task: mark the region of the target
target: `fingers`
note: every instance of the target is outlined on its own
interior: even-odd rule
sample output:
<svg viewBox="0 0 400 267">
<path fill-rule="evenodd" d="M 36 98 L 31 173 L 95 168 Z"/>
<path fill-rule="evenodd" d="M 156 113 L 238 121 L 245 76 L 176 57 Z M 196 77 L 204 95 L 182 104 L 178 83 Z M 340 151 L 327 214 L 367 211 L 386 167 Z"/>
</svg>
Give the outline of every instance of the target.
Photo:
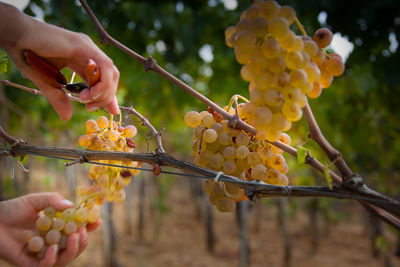
<svg viewBox="0 0 400 267">
<path fill-rule="evenodd" d="M 78 254 L 80 243 L 80 234 L 78 233 L 73 233 L 75 234 L 70 235 L 67 240 L 67 246 L 65 250 L 60 254 L 57 263 L 57 265 L 61 266 L 65 266 L 66 265 L 77 256 L 80 254 Z"/>
<path fill-rule="evenodd" d="M 65 199 L 63 199 L 63 197 L 57 193 L 53 192 L 49 193 L 43 193 L 31 194 L 24 196 L 24 197 L 31 207 L 37 212 L 41 211 L 42 210 L 48 206 L 52 206 L 54 209 L 59 210 L 64 210 L 64 209 L 73 207 L 73 203 Z"/>
<path fill-rule="evenodd" d="M 45 256 L 43 260 L 42 260 L 38 263 L 38 267 L 53 267 L 57 260 L 58 246 L 59 245 L 51 245 L 47 250 Z"/>
<path fill-rule="evenodd" d="M 47 90 L 42 90 L 43 94 L 47 99 L 62 120 L 67 121 L 72 117 L 72 111 L 73 113 L 72 105 L 66 94 L 61 90 L 54 88 L 53 89 Z"/>
<path fill-rule="evenodd" d="M 86 248 L 88 245 L 88 236 L 87 232 L 86 227 L 82 227 L 78 232 L 80 236 L 79 237 L 79 248 L 76 256 L 80 255 Z"/>
</svg>

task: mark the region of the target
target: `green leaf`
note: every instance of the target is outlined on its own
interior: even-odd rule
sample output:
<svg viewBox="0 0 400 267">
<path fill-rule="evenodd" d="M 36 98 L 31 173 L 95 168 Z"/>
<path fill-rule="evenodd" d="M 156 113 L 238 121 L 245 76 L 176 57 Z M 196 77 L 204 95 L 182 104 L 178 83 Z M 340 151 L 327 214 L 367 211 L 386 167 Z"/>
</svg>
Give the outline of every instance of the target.
<svg viewBox="0 0 400 267">
<path fill-rule="evenodd" d="M 297 147 L 297 159 L 299 164 L 304 164 L 306 159 L 307 153 L 307 149 L 304 147 L 300 145 L 298 146 Z"/>
<path fill-rule="evenodd" d="M 50 189 L 52 182 L 52 178 L 49 176 L 47 176 L 45 177 L 43 182 L 45 187 L 47 188 L 45 189 Z"/>
<path fill-rule="evenodd" d="M 0 51 L 0 74 L 1 74 L 7 71 L 8 58 L 7 57 L 6 53 L 5 53 L 2 51 Z"/>
<path fill-rule="evenodd" d="M 332 179 L 329 174 L 329 169 L 325 166 L 324 165 L 323 173 L 326 180 L 330 189 L 332 190 Z"/>
</svg>

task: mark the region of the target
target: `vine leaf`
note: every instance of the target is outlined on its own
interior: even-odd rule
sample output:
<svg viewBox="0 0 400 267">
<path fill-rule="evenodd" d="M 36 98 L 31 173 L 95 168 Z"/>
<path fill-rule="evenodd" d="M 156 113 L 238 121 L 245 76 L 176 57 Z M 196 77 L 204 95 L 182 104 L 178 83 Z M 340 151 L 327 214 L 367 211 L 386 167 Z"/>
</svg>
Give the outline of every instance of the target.
<svg viewBox="0 0 400 267">
<path fill-rule="evenodd" d="M 328 167 L 324 166 L 323 173 L 326 180 L 330 189 L 332 190 L 332 179 L 330 175 L 329 176 L 329 171 Z"/>
<path fill-rule="evenodd" d="M 7 71 L 8 58 L 7 57 L 6 53 L 5 53 L 2 51 L 0 51 L 0 74 L 2 74 Z"/>
<path fill-rule="evenodd" d="M 304 147 L 300 145 L 298 146 L 297 147 L 297 159 L 299 164 L 304 164 L 306 159 L 307 153 L 307 149 Z"/>
</svg>

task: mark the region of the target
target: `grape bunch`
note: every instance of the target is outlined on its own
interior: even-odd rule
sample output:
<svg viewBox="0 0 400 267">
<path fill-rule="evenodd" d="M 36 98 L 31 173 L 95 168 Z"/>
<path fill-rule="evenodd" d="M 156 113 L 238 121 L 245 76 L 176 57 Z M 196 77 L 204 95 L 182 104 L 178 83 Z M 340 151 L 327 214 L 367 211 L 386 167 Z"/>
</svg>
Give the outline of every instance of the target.
<svg viewBox="0 0 400 267">
<path fill-rule="evenodd" d="M 264 2 L 256 1 L 246 10 L 241 14 L 239 22 L 234 26 L 228 27 L 225 31 L 226 44 L 234 49 L 236 60 L 243 65 L 240 72 L 243 79 L 249 83 L 250 102 L 246 104 L 243 110 L 244 115 L 252 126 L 260 133 L 258 138 L 274 142 L 280 138 L 280 133 L 289 130 L 292 122 L 297 121 L 302 118 L 302 109 L 307 103 L 307 97 L 316 98 L 321 94 L 323 88 L 329 87 L 334 77 L 342 75 L 344 71 L 344 64 L 342 58 L 336 54 L 327 55 L 323 49 L 329 45 L 332 39 L 332 32 L 326 28 L 322 28 L 316 31 L 313 38 L 306 36 L 298 36 L 291 28 L 291 24 L 298 23 L 295 10 L 289 6 L 280 6 L 277 2 L 268 0 Z"/>
<path fill-rule="evenodd" d="M 225 120 L 217 113 L 211 109 L 199 113 L 195 111 L 190 111 L 184 115 L 184 121 L 186 125 L 194 129 L 192 141 L 192 145 L 195 157 L 193 162 L 197 165 L 203 167 L 208 168 L 247 180 L 259 180 L 269 184 L 280 185 L 288 185 L 288 179 L 286 175 L 288 171 L 288 166 L 282 154 L 282 150 L 255 136 L 250 135 L 244 131 L 230 127 L 227 120 Z M 220 211 L 230 211 L 235 201 L 240 200 L 244 198 L 244 192 L 236 185 L 228 185 L 222 182 L 211 184 L 210 181 L 206 181 L 203 187 L 204 191 L 209 195 L 211 203 L 217 206 Z M 290 136 L 284 133 L 280 133 L 279 140 L 290 145 Z M 241 119 L 246 120 L 242 115 L 241 110 L 247 105 L 243 103 L 239 105 L 239 115 Z M 232 108 L 224 108 L 230 112 L 234 112 Z"/>
<path fill-rule="evenodd" d="M 38 259 L 42 259 L 46 253 L 47 247 L 57 243 L 60 250 L 65 250 L 67 243 L 67 237 L 72 234 L 77 232 L 80 227 L 85 227 L 87 223 L 96 223 L 100 217 L 100 212 L 99 208 L 95 203 L 93 199 L 89 199 L 80 206 L 76 208 L 69 208 L 62 211 L 56 211 L 53 207 L 49 206 L 39 213 L 39 217 L 36 221 L 36 231 L 30 230 L 24 230 L 22 233 L 22 240 L 27 246 L 27 251 L 32 254 L 37 256 Z"/>
<path fill-rule="evenodd" d="M 138 170 L 101 165 L 102 164 L 120 165 L 128 167 L 139 167 L 141 163 L 132 161 L 102 160 L 98 160 L 98 164 L 92 164 L 89 173 L 89 178 L 94 181 L 90 187 L 80 186 L 77 190 L 78 196 L 93 196 L 96 204 L 101 205 L 106 201 L 120 203 L 125 200 L 125 192 L 124 187 L 130 183 L 133 175 L 137 174 Z M 84 147 L 90 150 L 115 151 L 126 152 L 132 152 L 136 146 L 132 139 L 137 134 L 137 130 L 135 126 L 131 125 L 125 127 L 112 120 L 112 114 L 110 120 L 104 116 L 100 116 L 97 120 L 89 119 L 86 123 L 86 134 L 79 137 L 79 144 Z"/>
</svg>

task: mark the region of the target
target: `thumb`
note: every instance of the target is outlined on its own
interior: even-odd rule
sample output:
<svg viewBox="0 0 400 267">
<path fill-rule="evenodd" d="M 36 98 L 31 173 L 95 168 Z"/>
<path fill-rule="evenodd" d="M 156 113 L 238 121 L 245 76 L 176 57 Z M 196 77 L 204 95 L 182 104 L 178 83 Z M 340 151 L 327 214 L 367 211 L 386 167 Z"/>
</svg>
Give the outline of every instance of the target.
<svg viewBox="0 0 400 267">
<path fill-rule="evenodd" d="M 48 193 L 39 193 L 26 195 L 25 197 L 27 201 L 31 206 L 34 210 L 38 212 L 49 206 L 53 207 L 56 210 L 64 210 L 64 209 L 73 207 L 73 203 L 70 201 L 63 198 L 60 194 L 54 192 L 50 192 Z"/>
</svg>

